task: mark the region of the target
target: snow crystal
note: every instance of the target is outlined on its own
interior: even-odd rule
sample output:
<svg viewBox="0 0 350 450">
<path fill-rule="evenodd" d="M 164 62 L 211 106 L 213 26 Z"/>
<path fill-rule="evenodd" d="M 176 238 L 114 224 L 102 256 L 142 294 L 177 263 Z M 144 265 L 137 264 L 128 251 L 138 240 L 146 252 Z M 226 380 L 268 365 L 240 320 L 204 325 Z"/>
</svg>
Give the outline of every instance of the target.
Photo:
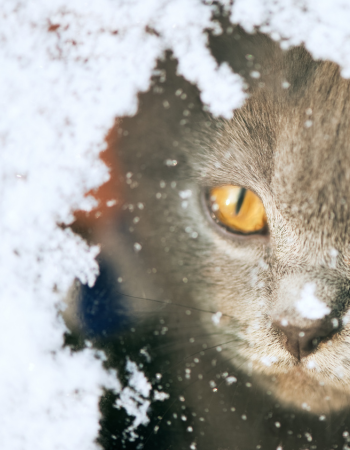
<svg viewBox="0 0 350 450">
<path fill-rule="evenodd" d="M 146 348 L 141 348 L 143 349 L 140 349 L 139 353 L 143 355 L 148 363 L 151 362 L 151 357 L 148 352 Z"/>
<path fill-rule="evenodd" d="M 192 196 L 192 192 L 189 188 L 188 190 L 180 191 L 179 190 L 179 194 L 180 198 L 185 199 L 187 199 L 191 197 Z"/>
<path fill-rule="evenodd" d="M 320 319 L 330 313 L 330 308 L 323 302 L 318 299 L 314 294 L 317 286 L 313 283 L 306 283 L 301 291 L 299 300 L 295 302 L 295 307 L 302 317 L 315 320 Z"/>
<path fill-rule="evenodd" d="M 172 167 L 176 166 L 178 162 L 177 161 L 177 160 L 168 159 L 164 161 L 164 164 L 170 167 Z"/>
<path fill-rule="evenodd" d="M 134 250 L 137 252 L 141 251 L 142 247 L 141 244 L 137 243 L 134 243 Z"/>
<path fill-rule="evenodd" d="M 151 402 L 150 400 L 144 398 L 134 390 L 126 386 L 122 391 L 119 397 L 116 402 L 116 407 L 120 409 L 120 408 L 124 408 L 128 415 L 134 417 L 134 421 L 125 431 L 129 436 L 130 440 L 134 440 L 137 436 L 135 430 L 141 425 L 147 425 L 150 419 L 148 418 L 147 412 L 150 406 Z"/>
<path fill-rule="evenodd" d="M 163 401 L 169 398 L 169 394 L 164 392 L 159 392 L 161 391 L 154 390 L 153 395 L 154 400 L 157 401 Z"/>
<path fill-rule="evenodd" d="M 124 387 L 115 403 L 117 408 L 124 408 L 128 415 L 134 417 L 134 419 L 132 423 L 125 431 L 131 441 L 137 439 L 136 429 L 141 425 L 147 425 L 150 420 L 147 413 L 151 403 L 151 396 L 152 386 L 144 374 L 133 361 L 127 358 L 126 367 L 126 371 L 129 373 L 128 386 Z M 169 398 L 169 394 L 155 390 L 153 391 L 153 401 L 163 401 Z"/>
<path fill-rule="evenodd" d="M 350 321 L 350 310 L 348 310 L 346 314 L 343 316 L 342 323 L 344 326 L 348 324 Z"/>
<path fill-rule="evenodd" d="M 107 207 L 111 207 L 117 204 L 117 201 L 114 199 L 110 200 L 106 202 Z"/>
<path fill-rule="evenodd" d="M 133 389 L 139 393 L 144 397 L 148 397 L 152 388 L 151 384 L 148 381 L 144 373 L 139 370 L 136 364 L 128 359 L 126 365 L 126 369 L 130 374 L 129 384 Z"/>
<path fill-rule="evenodd" d="M 234 383 L 237 382 L 237 378 L 233 376 L 230 376 L 226 378 L 226 382 L 229 386 L 230 385 Z"/>
<path fill-rule="evenodd" d="M 336 318 L 332 318 L 331 322 L 334 329 L 338 328 L 339 326 L 339 320 Z"/>
<path fill-rule="evenodd" d="M 329 251 L 330 257 L 330 267 L 334 269 L 336 268 L 338 255 L 339 252 L 334 248 L 333 248 Z"/>
<path fill-rule="evenodd" d="M 211 318 L 213 322 L 215 325 L 219 325 L 221 317 L 222 317 L 222 313 L 219 311 L 214 314 L 213 314 Z"/>
<path fill-rule="evenodd" d="M 274 363 L 278 361 L 278 359 L 276 357 L 272 356 L 264 356 L 260 358 L 260 360 L 264 365 L 269 367 L 270 366 Z"/>
<path fill-rule="evenodd" d="M 307 363 L 307 368 L 310 369 L 315 369 L 317 366 L 314 360 L 309 360 Z"/>
</svg>

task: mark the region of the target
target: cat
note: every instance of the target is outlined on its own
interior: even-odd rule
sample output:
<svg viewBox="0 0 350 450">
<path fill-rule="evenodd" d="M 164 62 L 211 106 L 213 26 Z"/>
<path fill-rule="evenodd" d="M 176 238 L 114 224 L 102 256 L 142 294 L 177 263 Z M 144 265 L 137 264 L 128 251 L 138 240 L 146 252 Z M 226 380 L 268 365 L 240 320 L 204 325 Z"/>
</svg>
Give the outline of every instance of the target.
<svg viewBox="0 0 350 450">
<path fill-rule="evenodd" d="M 168 402 L 152 407 L 150 426 L 138 429 L 139 437 L 133 442 L 121 436 L 126 414 L 113 408 L 114 396 L 108 393 L 101 401 L 101 409 L 105 414 L 99 443 L 105 448 L 196 449 L 212 450 L 347 448 L 350 398 L 350 332 L 349 313 L 350 273 L 350 151 L 349 104 L 350 82 L 341 77 L 339 67 L 331 62 L 314 61 L 303 47 L 282 51 L 277 43 L 259 33 L 249 34 L 224 22 L 224 34 L 210 37 L 210 46 L 219 63 L 226 61 L 246 80 L 247 100 L 230 120 L 212 117 L 201 102 L 198 89 L 176 74 L 176 61 L 170 53 L 160 62 L 150 90 L 139 96 L 139 110 L 135 117 L 118 120 L 115 130 L 119 137 L 114 149 L 121 172 L 123 205 L 118 223 L 111 222 L 99 236 L 101 247 L 101 264 L 109 274 L 110 300 L 115 317 L 124 317 L 126 321 L 106 337 L 94 341 L 105 349 L 111 366 L 117 366 L 122 375 L 126 355 L 139 362 L 153 382 L 157 371 L 162 375 L 161 387 L 171 395 Z M 232 221 L 225 212 L 232 186 L 240 197 L 232 213 L 237 216 L 250 197 L 262 211 L 255 230 Z"/>
</svg>

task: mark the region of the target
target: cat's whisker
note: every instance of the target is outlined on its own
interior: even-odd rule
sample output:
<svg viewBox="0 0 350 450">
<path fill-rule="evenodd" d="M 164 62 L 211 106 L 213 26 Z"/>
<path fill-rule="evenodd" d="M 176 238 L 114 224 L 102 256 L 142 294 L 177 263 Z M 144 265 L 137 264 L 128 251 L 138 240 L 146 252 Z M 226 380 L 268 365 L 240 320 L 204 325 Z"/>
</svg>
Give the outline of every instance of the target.
<svg viewBox="0 0 350 450">
<path fill-rule="evenodd" d="M 186 335 L 186 340 L 184 339 L 180 339 L 182 340 L 177 339 L 177 342 L 172 342 L 161 344 L 158 346 L 153 346 L 152 348 L 153 350 L 168 349 L 169 347 L 178 346 L 182 348 L 183 350 L 183 344 L 188 342 L 187 336 Z M 204 338 L 223 334 L 221 333 L 205 333 L 207 334 L 197 335 L 192 336 L 196 339 L 200 338 Z M 205 351 L 207 349 L 202 347 L 201 351 Z M 203 341 L 196 341 L 197 345 Z"/>
<path fill-rule="evenodd" d="M 188 310 L 201 312 L 211 314 L 216 314 L 217 312 L 218 311 L 214 311 L 206 310 L 201 308 L 185 305 L 170 301 L 163 300 L 159 300 L 143 297 L 134 296 L 129 294 L 125 294 L 121 292 L 116 292 L 120 295 L 126 297 L 140 300 L 144 300 L 157 303 L 171 305 L 187 309 Z M 228 317 L 232 319 L 234 319 L 234 317 L 225 313 L 222 313 L 222 317 Z"/>
<path fill-rule="evenodd" d="M 202 349 L 196 352 L 192 353 L 184 358 L 180 361 L 175 364 L 168 369 L 169 370 L 171 370 L 175 368 L 186 361 L 187 360 L 192 357 L 198 355 L 203 352 L 207 352 L 210 350 L 217 349 L 217 348 L 222 346 L 236 341 L 236 339 L 235 339 L 230 340 L 230 341 L 213 346 L 209 347 L 205 349 L 202 348 Z"/>
</svg>

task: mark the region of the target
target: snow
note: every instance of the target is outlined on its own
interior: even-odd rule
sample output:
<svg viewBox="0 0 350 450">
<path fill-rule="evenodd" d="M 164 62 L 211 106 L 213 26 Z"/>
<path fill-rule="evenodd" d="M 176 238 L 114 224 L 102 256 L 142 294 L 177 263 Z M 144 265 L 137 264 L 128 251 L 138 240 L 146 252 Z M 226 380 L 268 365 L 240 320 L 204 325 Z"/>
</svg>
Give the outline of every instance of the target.
<svg viewBox="0 0 350 450">
<path fill-rule="evenodd" d="M 187 199 L 191 197 L 192 196 L 192 192 L 189 188 L 188 190 L 179 191 L 179 195 L 181 199 Z"/>
<path fill-rule="evenodd" d="M 135 440 L 138 436 L 134 431 L 141 425 L 147 425 L 149 422 L 149 418 L 147 412 L 150 406 L 151 401 L 142 397 L 138 392 L 126 386 L 122 391 L 119 398 L 116 402 L 116 408 L 124 408 L 128 415 L 134 417 L 134 420 L 130 426 L 124 431 L 129 437 L 131 441 Z"/>
<path fill-rule="evenodd" d="M 269 367 L 270 366 L 274 363 L 278 361 L 278 359 L 274 356 L 264 356 L 260 358 L 260 360 L 264 365 Z"/>
<path fill-rule="evenodd" d="M 211 318 L 213 322 L 215 325 L 219 325 L 221 317 L 222 317 L 222 313 L 219 311 L 217 312 L 211 316 Z"/>
<path fill-rule="evenodd" d="M 237 382 L 237 378 L 233 376 L 229 376 L 226 378 L 226 382 L 229 386 L 230 385 L 234 383 Z"/>
<path fill-rule="evenodd" d="M 317 365 L 314 360 L 313 361 L 312 359 L 308 361 L 307 364 L 307 368 L 309 369 L 313 369 L 317 368 Z"/>
<path fill-rule="evenodd" d="M 295 302 L 296 309 L 302 317 L 313 320 L 320 319 L 329 314 L 331 310 L 325 303 L 321 301 L 314 295 L 316 288 L 315 283 L 306 283 L 300 293 L 300 299 Z"/>
<path fill-rule="evenodd" d="M 163 401 L 169 398 L 169 394 L 164 392 L 159 392 L 161 391 L 154 390 L 153 395 L 154 393 L 154 400 L 157 401 Z"/>
<path fill-rule="evenodd" d="M 131 375 L 129 381 L 129 385 L 137 392 L 144 397 L 149 397 L 150 392 L 152 388 L 151 384 L 148 381 L 144 373 L 140 371 L 135 363 L 127 359 L 126 369 Z"/>
<path fill-rule="evenodd" d="M 62 300 L 76 277 L 92 286 L 98 270 L 95 260 L 99 248 L 89 247 L 65 226 L 72 222 L 74 209 L 92 209 L 95 201 L 84 194 L 107 180 L 109 173 L 97 156 L 105 146 L 104 139 L 116 116 L 135 113 L 137 109 L 137 93 L 148 89 L 157 60 L 169 48 L 179 61 L 178 72 L 199 87 L 202 100 L 212 114 L 230 118 L 233 109 L 241 106 L 245 98 L 242 79 L 225 64 L 218 65 L 207 47 L 207 28 L 220 33 L 219 25 L 212 19 L 213 5 L 197 0 L 103 0 L 88 2 L 81 0 L 38 0 L 30 2 L 0 0 L 0 64 L 1 68 L 0 99 L 2 114 L 0 124 L 0 185 L 1 191 L 0 212 L 1 222 L 0 275 L 1 279 L 0 352 L 1 379 L 0 383 L 1 447 L 13 450 L 69 449 L 74 448 L 95 449 L 99 418 L 98 403 L 102 385 L 120 391 L 117 374 L 103 370 L 100 356 L 92 348 L 73 354 L 62 346 L 65 326 L 58 313 L 63 307 Z M 304 42 L 315 58 L 328 58 L 340 64 L 344 76 L 350 77 L 350 39 L 348 33 L 350 18 L 350 3 L 339 0 L 293 2 L 289 0 L 236 0 L 231 7 L 229 1 L 222 1 L 234 22 L 240 22 L 248 31 L 259 27 L 286 47 Z M 147 382 L 131 364 L 131 384 L 121 392 L 120 401 L 134 419 L 133 427 L 145 422 L 151 396 Z M 314 296 L 314 290 L 308 287 L 297 306 L 305 317 L 319 318 L 328 313 L 327 307 Z M 165 165 L 176 166 L 177 160 L 165 160 Z M 192 195 L 187 191 L 183 191 L 187 200 Z M 189 203 L 186 199 L 181 205 L 186 208 Z"/>
<path fill-rule="evenodd" d="M 138 436 L 136 432 L 137 428 L 141 425 L 147 425 L 150 420 L 147 413 L 151 403 L 151 396 L 152 386 L 144 374 L 133 361 L 127 358 L 126 370 L 129 374 L 128 386 L 124 387 L 114 405 L 118 408 L 124 408 L 128 415 L 134 417 L 134 419 L 130 426 L 124 431 L 131 441 L 135 440 Z M 163 401 L 169 398 L 169 394 L 155 390 L 153 392 L 153 401 Z"/>
<path fill-rule="evenodd" d="M 242 83 L 240 77 L 232 73 L 226 65 L 218 66 L 206 45 L 207 39 L 202 30 L 212 27 L 210 8 L 195 0 L 187 2 L 152 0 L 147 1 L 103 0 L 95 2 L 57 0 L 28 2 L 2 0 L 0 4 L 1 38 L 0 58 L 1 64 L 0 102 L 3 113 L 0 124 L 1 233 L 2 241 L 0 252 L 1 282 L 0 353 L 1 357 L 0 412 L 3 422 L 0 432 L 1 447 L 11 450 L 93 448 L 99 425 L 98 402 L 102 386 L 110 386 L 119 391 L 118 375 L 105 372 L 91 348 L 75 354 L 62 348 L 65 325 L 58 317 L 58 310 L 63 307 L 62 300 L 75 277 L 92 286 L 98 270 L 95 260 L 99 248 L 89 247 L 66 227 L 60 226 L 72 222 L 74 209 L 92 209 L 94 200 L 84 194 L 108 179 L 107 169 L 97 157 L 105 146 L 104 137 L 118 115 L 135 113 L 137 106 L 137 93 L 148 88 L 157 57 L 161 57 L 166 48 L 172 48 L 180 60 L 179 72 L 201 86 L 203 100 L 214 113 L 230 117 L 233 108 L 243 103 Z M 156 28 L 159 35 L 146 33 L 146 25 Z M 135 242 L 135 251 L 141 250 L 140 244 Z M 144 401 L 144 416 L 148 407 Z"/>
<path fill-rule="evenodd" d="M 328 59 L 339 64 L 342 69 L 342 76 L 350 78 L 350 41 L 348 31 L 348 26 L 350 19 L 350 3 L 342 0 L 305 0 L 301 1 L 291 0 L 236 0 L 230 8 L 230 17 L 232 22 L 241 24 L 247 31 L 251 32 L 258 28 L 262 31 L 270 34 L 273 39 L 281 42 L 281 47 L 286 48 L 304 43 L 315 59 Z"/>
</svg>

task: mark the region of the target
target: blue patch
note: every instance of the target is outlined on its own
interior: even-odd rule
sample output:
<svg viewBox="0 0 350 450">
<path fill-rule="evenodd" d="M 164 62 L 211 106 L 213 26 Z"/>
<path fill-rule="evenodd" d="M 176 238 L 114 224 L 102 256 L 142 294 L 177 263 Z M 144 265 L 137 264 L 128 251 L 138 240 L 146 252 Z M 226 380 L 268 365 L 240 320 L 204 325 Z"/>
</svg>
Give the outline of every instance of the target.
<svg viewBox="0 0 350 450">
<path fill-rule="evenodd" d="M 121 287 L 117 280 L 118 276 L 116 275 L 115 271 L 110 268 L 106 262 L 100 259 L 99 263 L 100 273 L 96 280 L 95 285 L 91 288 L 86 285 L 82 285 L 80 295 L 79 310 L 79 314 L 84 331 L 88 337 L 105 337 L 117 334 L 123 331 L 130 322 L 130 318 L 125 307 L 127 300 L 120 291 Z"/>
</svg>

